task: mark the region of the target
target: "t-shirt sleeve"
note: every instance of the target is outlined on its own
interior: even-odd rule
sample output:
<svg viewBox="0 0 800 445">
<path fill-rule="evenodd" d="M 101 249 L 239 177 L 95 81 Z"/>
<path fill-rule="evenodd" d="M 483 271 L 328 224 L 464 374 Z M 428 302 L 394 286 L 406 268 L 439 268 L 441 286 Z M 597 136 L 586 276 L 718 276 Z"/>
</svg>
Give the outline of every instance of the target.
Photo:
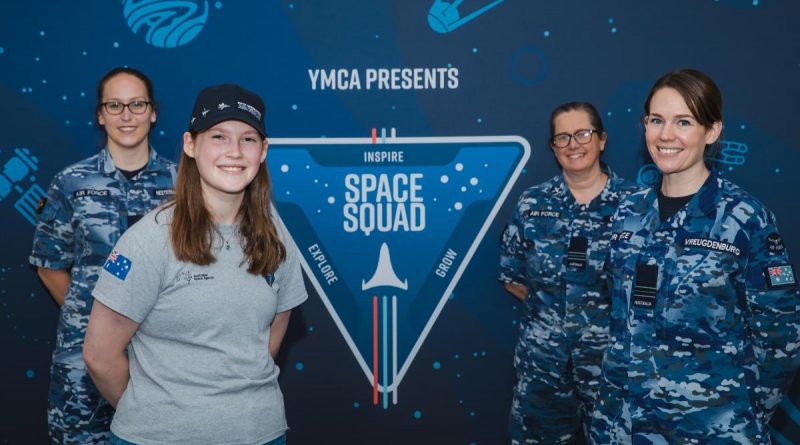
<svg viewBox="0 0 800 445">
<path fill-rule="evenodd" d="M 116 312 L 138 323 L 142 323 L 155 304 L 159 295 L 169 242 L 151 235 L 152 230 L 157 227 L 155 221 L 149 220 L 140 223 L 130 229 L 122 236 L 105 262 L 97 283 L 92 293 L 94 298 Z"/>
<path fill-rule="evenodd" d="M 280 219 L 273 212 L 273 216 L 279 236 L 285 247 L 286 251 L 286 257 L 274 274 L 274 282 L 278 286 L 273 286 L 276 290 L 278 298 L 277 307 L 278 313 L 287 311 L 303 303 L 308 297 L 305 287 L 300 262 L 300 252 Z"/>
<path fill-rule="evenodd" d="M 72 265 L 74 258 L 74 231 L 72 223 L 73 207 L 64 193 L 62 175 L 57 175 L 50 186 L 44 201 L 41 211 L 38 216 L 33 241 L 33 246 L 29 261 L 34 266 L 52 269 L 68 269 Z"/>
</svg>

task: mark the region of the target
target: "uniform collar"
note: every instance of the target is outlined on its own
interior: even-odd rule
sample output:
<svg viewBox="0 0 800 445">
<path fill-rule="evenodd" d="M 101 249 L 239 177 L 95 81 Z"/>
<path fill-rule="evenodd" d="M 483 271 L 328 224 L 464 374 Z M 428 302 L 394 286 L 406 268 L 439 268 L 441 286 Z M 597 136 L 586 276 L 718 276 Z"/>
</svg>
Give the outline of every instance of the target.
<svg viewBox="0 0 800 445">
<path fill-rule="evenodd" d="M 715 170 L 712 170 L 705 181 L 687 204 L 668 220 L 683 220 L 685 216 L 694 217 L 701 217 L 715 211 L 721 190 L 721 185 L 723 180 Z M 642 208 L 638 209 L 641 213 L 649 213 L 657 221 L 659 220 L 658 201 L 658 191 L 661 186 L 661 178 L 654 186 L 647 190 L 645 198 L 642 202 Z"/>
<path fill-rule="evenodd" d="M 117 170 L 117 168 L 114 163 L 108 146 L 105 146 L 98 157 L 98 170 L 108 175 L 114 175 Z M 163 169 L 163 164 L 160 157 L 151 145 L 149 148 L 148 162 L 145 167 L 144 171 L 155 171 Z"/>
<path fill-rule="evenodd" d="M 608 176 L 607 182 L 599 194 L 586 205 L 587 207 L 594 206 L 595 203 L 609 198 L 611 194 L 616 192 L 616 187 L 619 180 L 618 176 L 604 162 L 600 162 L 601 171 Z M 569 190 L 562 173 L 556 177 L 553 191 L 553 195 L 558 197 L 564 205 L 570 206 L 577 205 L 575 198 Z"/>
</svg>

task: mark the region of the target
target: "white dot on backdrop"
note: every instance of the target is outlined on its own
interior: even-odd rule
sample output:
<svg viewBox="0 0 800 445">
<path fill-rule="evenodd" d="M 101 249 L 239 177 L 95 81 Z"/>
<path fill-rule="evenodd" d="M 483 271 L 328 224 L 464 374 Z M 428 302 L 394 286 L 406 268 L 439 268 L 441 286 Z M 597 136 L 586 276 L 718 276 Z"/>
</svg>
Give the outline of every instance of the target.
<svg viewBox="0 0 800 445">
<path fill-rule="evenodd" d="M 462 192 L 466 192 L 467 190 L 466 186 L 462 186 L 461 189 Z"/>
<path fill-rule="evenodd" d="M 461 202 L 457 202 L 454 204 L 454 208 L 457 210 L 461 210 L 462 208 L 463 207 Z"/>
<path fill-rule="evenodd" d="M 283 173 L 284 173 L 288 172 L 289 168 L 290 167 L 286 164 L 282 164 L 280 168 Z"/>
<path fill-rule="evenodd" d="M 462 171 L 464 167 L 462 163 L 457 163 L 455 166 L 455 170 L 458 171 Z"/>
<path fill-rule="evenodd" d="M 476 177 L 472 177 L 470 180 L 470 184 L 474 186 L 478 184 L 478 179 Z"/>
<path fill-rule="evenodd" d="M 331 196 L 329 196 L 327 200 L 329 204 L 334 204 L 335 202 L 335 197 Z"/>
<path fill-rule="evenodd" d="M 448 183 L 449 179 L 450 178 L 446 175 L 442 175 L 440 178 L 440 181 L 443 183 Z"/>
</svg>

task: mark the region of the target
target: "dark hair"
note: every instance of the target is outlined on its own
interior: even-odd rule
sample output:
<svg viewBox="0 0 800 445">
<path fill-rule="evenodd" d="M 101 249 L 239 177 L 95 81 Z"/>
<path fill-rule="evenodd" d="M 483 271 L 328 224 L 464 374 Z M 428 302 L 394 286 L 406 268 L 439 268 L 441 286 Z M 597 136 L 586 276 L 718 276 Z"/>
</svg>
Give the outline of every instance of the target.
<svg viewBox="0 0 800 445">
<path fill-rule="evenodd" d="M 601 137 L 605 132 L 601 117 L 593 105 L 587 102 L 579 102 L 570 102 L 560 105 L 553 110 L 550 117 L 550 133 L 547 146 L 551 146 L 553 137 L 555 136 L 555 120 L 560 114 L 572 111 L 582 111 L 588 114 L 590 123 Z"/>
<path fill-rule="evenodd" d="M 175 207 L 170 232 L 171 243 L 177 259 L 199 265 L 208 265 L 216 261 L 211 248 L 216 230 L 201 191 L 201 180 L 195 159 L 182 152 L 180 159 L 176 181 L 174 201 L 169 204 Z M 239 225 L 238 231 L 244 241 L 244 255 L 248 265 L 248 272 L 260 275 L 267 275 L 274 272 L 286 256 L 286 250 L 278 236 L 276 226 L 271 216 L 271 185 L 266 163 L 262 162 L 255 177 L 245 189 L 243 199 L 238 211 Z M 198 133 L 190 132 L 192 139 L 196 140 Z"/>
<path fill-rule="evenodd" d="M 98 116 L 102 109 L 104 87 L 114 77 L 120 74 L 127 74 L 135 77 L 142 81 L 147 91 L 148 99 L 151 103 L 151 107 L 154 112 L 157 108 L 157 103 L 154 96 L 154 92 L 152 82 L 149 77 L 142 72 L 134 68 L 126 67 L 115 67 L 105 74 L 99 81 L 97 85 L 96 96 L 95 121 L 99 128 L 101 128 L 105 131 L 103 126 L 98 122 Z"/>
<path fill-rule="evenodd" d="M 658 79 L 650 90 L 644 105 L 644 110 L 646 115 L 650 113 L 650 104 L 653 96 L 659 89 L 668 88 L 676 90 L 681 96 L 695 119 L 705 128 L 709 128 L 716 122 L 721 122 L 723 118 L 722 107 L 722 94 L 715 82 L 706 74 L 698 70 L 692 69 L 682 69 L 665 74 Z"/>
</svg>

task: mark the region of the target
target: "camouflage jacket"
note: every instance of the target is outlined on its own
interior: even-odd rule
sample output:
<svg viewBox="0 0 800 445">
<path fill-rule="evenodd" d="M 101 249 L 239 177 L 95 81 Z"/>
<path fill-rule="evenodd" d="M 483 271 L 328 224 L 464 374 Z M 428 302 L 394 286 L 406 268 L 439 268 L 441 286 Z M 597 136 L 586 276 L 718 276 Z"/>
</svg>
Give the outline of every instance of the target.
<svg viewBox="0 0 800 445">
<path fill-rule="evenodd" d="M 502 236 L 500 266 L 497 279 L 505 283 L 513 282 L 527 285 L 530 292 L 527 304 L 532 316 L 557 330 L 547 342 L 557 347 L 565 347 L 571 341 L 564 338 L 590 326 L 607 326 L 609 295 L 604 289 L 603 266 L 608 251 L 611 218 L 621 199 L 637 189 L 635 185 L 619 177 L 604 166 L 609 178 L 605 187 L 598 196 L 586 205 L 578 204 L 560 175 L 525 191 L 519 199 L 514 213 Z"/>
<path fill-rule="evenodd" d="M 657 188 L 638 192 L 622 202 L 614 218 L 612 244 L 608 265 L 612 282 L 611 337 L 603 365 L 603 379 L 592 426 L 592 442 L 606 444 L 690 444 L 770 444 L 766 424 L 776 404 L 781 400 L 797 368 L 800 343 L 800 316 L 797 284 L 772 213 L 744 190 L 713 173 L 688 204 L 662 224 L 659 219 Z"/>
<path fill-rule="evenodd" d="M 173 162 L 159 156 L 152 148 L 148 165 L 130 182 L 116 168 L 107 147 L 95 155 L 66 168 L 56 175 L 40 208 L 29 262 L 34 266 L 52 269 L 69 270 L 71 278 L 64 304 L 61 309 L 53 361 L 57 363 L 78 367 L 85 367 L 81 356 L 84 335 L 93 301 L 91 293 L 106 259 L 120 236 L 128 227 L 128 215 L 143 215 L 173 196 L 173 186 L 176 168 Z"/>
</svg>

